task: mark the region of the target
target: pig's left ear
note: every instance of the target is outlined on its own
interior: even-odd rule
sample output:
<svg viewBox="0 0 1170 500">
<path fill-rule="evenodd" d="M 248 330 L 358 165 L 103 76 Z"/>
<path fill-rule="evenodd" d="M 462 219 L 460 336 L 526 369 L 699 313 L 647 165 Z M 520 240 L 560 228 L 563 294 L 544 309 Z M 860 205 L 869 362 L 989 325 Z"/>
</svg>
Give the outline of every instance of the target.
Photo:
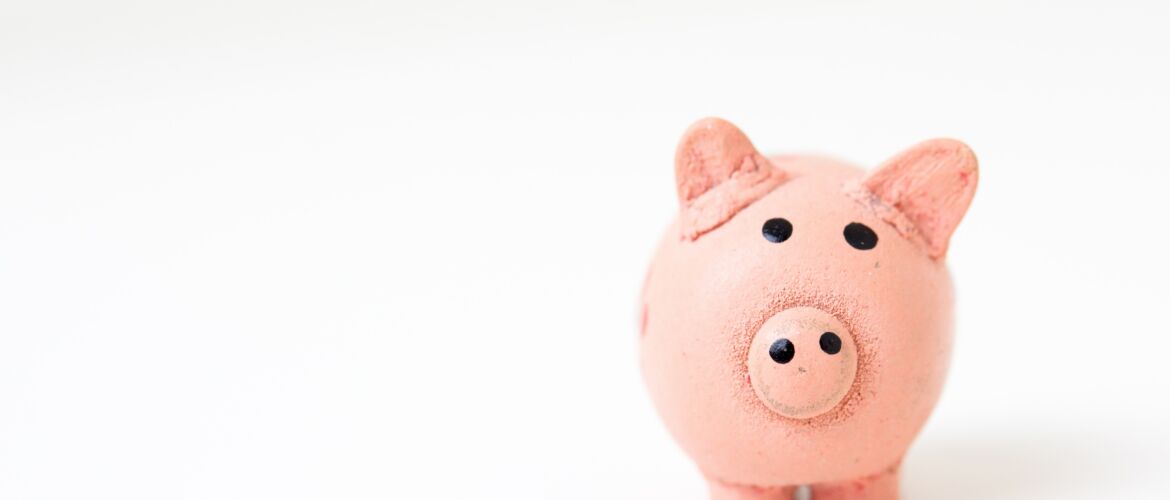
<svg viewBox="0 0 1170 500">
<path fill-rule="evenodd" d="M 934 139 L 916 145 L 888 160 L 865 177 L 861 186 L 878 199 L 870 201 L 885 220 L 895 226 L 901 233 L 912 238 L 921 238 L 932 258 L 940 259 L 945 256 L 950 237 L 967 210 L 976 189 L 978 174 L 977 160 L 970 148 L 961 142 L 951 139 Z"/>
<path fill-rule="evenodd" d="M 741 210 L 766 194 L 786 179 L 787 175 L 757 151 L 745 134 L 729 122 L 716 118 L 706 118 L 695 123 L 685 133 L 676 151 L 675 162 L 676 181 L 680 205 L 680 222 L 683 239 L 693 240 L 724 223 Z"/>
</svg>

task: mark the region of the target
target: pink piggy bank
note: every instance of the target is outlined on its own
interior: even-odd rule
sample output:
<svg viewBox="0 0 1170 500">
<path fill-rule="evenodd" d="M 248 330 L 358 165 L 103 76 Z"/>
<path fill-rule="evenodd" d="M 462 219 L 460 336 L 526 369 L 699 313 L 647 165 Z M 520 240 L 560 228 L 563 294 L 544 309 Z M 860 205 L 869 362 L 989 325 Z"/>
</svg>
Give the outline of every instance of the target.
<svg viewBox="0 0 1170 500">
<path fill-rule="evenodd" d="M 914 146 L 869 172 L 827 158 L 806 156 L 762 156 L 737 127 L 718 119 L 704 119 L 687 130 L 676 153 L 676 180 L 681 209 L 657 250 L 643 292 L 641 359 L 644 377 L 654 403 L 672 435 L 697 464 L 716 499 L 842 498 L 897 499 L 899 463 L 938 399 L 947 370 L 952 343 L 952 286 L 944 261 L 949 238 L 966 211 L 977 184 L 977 162 L 970 148 L 955 140 L 935 139 Z"/>
</svg>

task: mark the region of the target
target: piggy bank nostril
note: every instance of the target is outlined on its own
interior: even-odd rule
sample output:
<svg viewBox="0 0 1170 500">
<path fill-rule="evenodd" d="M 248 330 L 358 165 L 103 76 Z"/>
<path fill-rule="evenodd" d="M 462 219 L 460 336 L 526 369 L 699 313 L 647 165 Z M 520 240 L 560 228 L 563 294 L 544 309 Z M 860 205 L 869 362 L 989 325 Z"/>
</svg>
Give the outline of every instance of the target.
<svg viewBox="0 0 1170 500">
<path fill-rule="evenodd" d="M 819 342 L 820 347 L 826 354 L 834 355 L 840 352 L 842 346 L 842 342 L 839 336 L 832 332 L 826 332 L 821 335 Z"/>
<path fill-rule="evenodd" d="M 795 354 L 795 347 L 793 343 L 787 339 L 782 338 L 775 341 L 769 348 L 769 355 L 776 363 L 785 364 L 791 361 Z"/>
<path fill-rule="evenodd" d="M 808 307 L 793 307 L 774 314 L 758 327 L 743 361 L 750 376 L 749 383 L 758 400 L 775 413 L 789 418 L 806 419 L 832 411 L 853 389 L 858 369 L 858 347 L 848 327 L 834 315 L 819 309 Z M 797 356 L 797 344 L 804 350 Z"/>
</svg>

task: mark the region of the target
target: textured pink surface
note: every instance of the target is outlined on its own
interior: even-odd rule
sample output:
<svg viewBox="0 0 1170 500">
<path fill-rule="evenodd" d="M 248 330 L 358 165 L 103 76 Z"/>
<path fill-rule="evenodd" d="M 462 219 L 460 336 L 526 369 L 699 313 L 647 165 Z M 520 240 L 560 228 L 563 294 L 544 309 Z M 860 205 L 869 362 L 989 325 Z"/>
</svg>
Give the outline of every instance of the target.
<svg viewBox="0 0 1170 500">
<path fill-rule="evenodd" d="M 935 139 L 918 144 L 884 163 L 864 178 L 859 186 L 855 186 L 852 193 L 866 202 L 905 237 L 919 239 L 926 245 L 931 256 L 937 258 L 944 257 L 950 236 L 963 216 L 974 194 L 978 176 L 977 162 L 973 152 L 963 143 L 950 139 Z"/>
<path fill-rule="evenodd" d="M 811 418 L 831 410 L 846 396 L 855 379 L 857 364 L 857 349 L 848 328 L 833 316 L 814 308 L 796 307 L 782 311 L 768 319 L 755 336 L 747 360 L 750 380 L 757 396 L 773 411 L 784 416 L 796 418 Z M 788 339 L 800 347 L 799 356 L 780 366 L 770 358 L 768 351 L 773 342 L 780 338 Z M 820 334 L 829 331 L 836 333 L 843 341 L 843 348 L 835 355 L 818 355 Z"/>
<path fill-rule="evenodd" d="M 704 119 L 691 126 L 678 146 L 676 153 L 676 173 L 678 193 L 681 205 L 680 226 L 684 237 L 693 239 L 723 223 L 744 207 L 769 192 L 785 178 L 783 172 L 774 168 L 766 158 L 758 153 L 747 137 L 730 123 L 717 119 Z"/>
<path fill-rule="evenodd" d="M 687 130 L 676 159 L 681 214 L 662 241 L 651 266 L 643 294 L 642 367 L 652 399 L 670 431 L 711 482 L 713 498 L 780 498 L 794 485 L 813 485 L 819 498 L 896 498 L 896 469 L 904 453 L 932 409 L 941 390 L 951 348 L 951 282 L 942 260 L 950 234 L 969 204 L 976 182 L 975 158 L 961 142 L 933 140 L 900 154 L 866 177 L 861 170 L 827 158 L 786 156 L 763 159 L 738 129 L 722 120 L 706 119 Z M 880 238 L 875 248 L 859 251 L 844 240 L 843 228 L 854 221 L 872 228 Z M 784 217 L 794 226 L 791 237 L 779 244 L 768 241 L 760 233 L 765 220 Z M 796 356 L 783 365 L 768 358 L 767 346 L 781 335 L 796 343 Z M 834 329 L 844 342 L 840 353 L 830 356 L 816 347 L 821 329 Z"/>
</svg>

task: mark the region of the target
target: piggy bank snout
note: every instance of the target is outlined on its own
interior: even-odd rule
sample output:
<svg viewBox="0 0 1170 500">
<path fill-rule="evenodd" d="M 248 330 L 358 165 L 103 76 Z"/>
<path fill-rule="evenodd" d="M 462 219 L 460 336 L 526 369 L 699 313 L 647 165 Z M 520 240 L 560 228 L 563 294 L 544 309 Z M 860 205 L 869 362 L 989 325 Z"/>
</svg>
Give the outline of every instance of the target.
<svg viewBox="0 0 1170 500">
<path fill-rule="evenodd" d="M 756 333 L 749 351 L 747 362 L 751 383 L 757 396 L 771 410 L 787 418 L 807 419 L 829 412 L 848 394 L 856 377 L 857 365 L 857 348 L 851 333 L 839 319 L 819 309 L 802 307 L 784 310 L 768 319 Z"/>
</svg>

